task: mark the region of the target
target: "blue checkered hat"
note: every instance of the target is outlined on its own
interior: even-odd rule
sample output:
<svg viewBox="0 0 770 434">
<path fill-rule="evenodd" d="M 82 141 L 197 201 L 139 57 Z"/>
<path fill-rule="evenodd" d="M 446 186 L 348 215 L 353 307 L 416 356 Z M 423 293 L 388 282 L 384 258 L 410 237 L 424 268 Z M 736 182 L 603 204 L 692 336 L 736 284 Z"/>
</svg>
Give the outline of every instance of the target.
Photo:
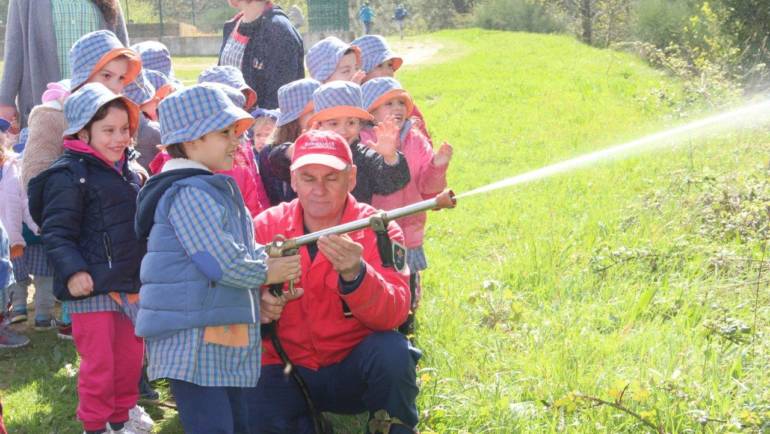
<svg viewBox="0 0 770 434">
<path fill-rule="evenodd" d="M 153 99 L 155 95 L 156 89 L 146 75 L 144 69 L 133 82 L 124 88 L 123 94 L 137 105 L 141 105 Z"/>
<path fill-rule="evenodd" d="M 143 68 L 159 72 L 169 77 L 175 76 L 172 69 L 172 59 L 169 49 L 162 43 L 158 41 L 146 41 L 135 44 L 130 47 L 139 54 L 141 58 Z"/>
<path fill-rule="evenodd" d="M 280 115 L 280 111 L 276 109 L 274 110 L 258 108 L 251 112 L 252 117 L 256 118 L 266 117 L 277 121 Z"/>
<path fill-rule="evenodd" d="M 321 85 L 317 80 L 306 78 L 287 83 L 278 89 L 277 95 L 280 111 L 280 115 L 276 125 L 279 127 L 287 124 L 299 118 L 304 114 L 313 108 L 308 108 L 308 104 L 312 104 L 313 94 Z"/>
<path fill-rule="evenodd" d="M 246 100 L 245 96 L 239 91 L 229 86 L 219 83 L 209 82 L 200 83 L 201 86 L 210 87 L 216 88 L 222 90 L 227 96 L 233 104 L 240 108 L 243 108 Z"/>
<path fill-rule="evenodd" d="M 363 104 L 366 109 L 371 112 L 384 103 L 394 98 L 403 98 L 406 104 L 407 116 L 410 116 L 414 107 L 412 99 L 397 80 L 389 77 L 379 77 L 367 81 L 362 87 Z"/>
<path fill-rule="evenodd" d="M 403 62 L 402 58 L 395 55 L 388 45 L 384 37 L 377 35 L 365 35 L 354 40 L 352 45 L 359 47 L 361 51 L 361 57 L 362 69 L 367 73 L 371 72 L 377 66 L 389 60 L 393 61 L 392 65 L 395 70 L 399 69 Z"/>
<path fill-rule="evenodd" d="M 313 94 L 314 114 L 309 121 L 309 124 L 339 117 L 355 117 L 367 120 L 372 120 L 373 118 L 363 107 L 361 87 L 354 83 L 346 81 L 334 81 L 323 85 L 316 90 Z"/>
<path fill-rule="evenodd" d="M 199 75 L 198 80 L 199 84 L 208 82 L 213 83 L 220 83 L 246 93 L 246 105 L 242 107 L 251 108 L 257 103 L 257 93 L 247 85 L 240 69 L 229 65 L 221 65 L 219 66 L 213 66 L 206 69 Z"/>
<path fill-rule="evenodd" d="M 167 76 L 161 72 L 148 69 L 144 69 L 144 73 L 147 80 L 155 87 L 156 91 L 160 90 L 163 86 L 167 85 L 171 85 L 173 89 L 178 89 L 184 86 L 183 85 L 182 82 L 175 78 Z"/>
<path fill-rule="evenodd" d="M 75 134 L 84 128 L 91 120 L 100 108 L 111 101 L 118 99 L 122 99 L 128 109 L 130 134 L 133 136 L 137 130 L 139 118 L 139 109 L 137 105 L 124 96 L 120 95 L 114 93 L 101 83 L 87 83 L 67 98 L 64 105 L 64 113 L 67 121 L 68 127 L 63 134 L 64 138 Z"/>
<path fill-rule="evenodd" d="M 359 64 L 361 59 L 360 48 L 351 45 L 344 42 L 338 38 L 331 36 L 318 42 L 309 49 L 306 55 L 306 65 L 309 73 L 312 78 L 320 82 L 324 82 L 332 75 L 342 58 L 348 50 L 353 50 L 357 58 L 357 64 Z"/>
<path fill-rule="evenodd" d="M 120 56 L 126 56 L 129 60 L 129 70 L 126 75 L 125 82 L 127 84 L 133 81 L 141 70 L 141 61 L 136 52 L 124 46 L 114 33 L 106 30 L 100 30 L 84 35 L 74 43 L 69 54 L 72 75 L 71 80 L 71 88 L 75 90 L 87 82 L 90 77 L 108 62 Z"/>
<path fill-rule="evenodd" d="M 241 135 L 253 124 L 254 120 L 247 112 L 233 104 L 220 87 L 208 85 L 194 85 L 171 94 L 161 102 L 158 109 L 161 131 L 161 142 L 164 146 L 196 140 L 211 132 L 222 130 L 236 123 L 236 134 Z"/>
</svg>

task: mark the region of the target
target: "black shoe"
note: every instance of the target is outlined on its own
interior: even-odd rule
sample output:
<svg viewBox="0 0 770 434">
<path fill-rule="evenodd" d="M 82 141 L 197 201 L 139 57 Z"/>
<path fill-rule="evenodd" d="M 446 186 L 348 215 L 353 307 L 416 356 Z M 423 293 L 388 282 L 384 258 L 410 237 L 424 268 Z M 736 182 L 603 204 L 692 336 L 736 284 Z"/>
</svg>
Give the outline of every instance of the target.
<svg viewBox="0 0 770 434">
<path fill-rule="evenodd" d="M 155 390 L 154 390 L 147 377 L 146 372 L 143 372 L 139 385 L 139 390 L 140 400 L 145 401 L 154 402 L 158 402 L 160 398 L 159 393 Z"/>
</svg>

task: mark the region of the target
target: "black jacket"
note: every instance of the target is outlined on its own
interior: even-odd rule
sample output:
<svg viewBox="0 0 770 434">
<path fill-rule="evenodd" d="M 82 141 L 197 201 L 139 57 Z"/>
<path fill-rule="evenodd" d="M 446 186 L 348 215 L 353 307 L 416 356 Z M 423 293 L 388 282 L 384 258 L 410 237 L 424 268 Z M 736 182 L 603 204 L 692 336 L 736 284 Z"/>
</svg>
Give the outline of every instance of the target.
<svg viewBox="0 0 770 434">
<path fill-rule="evenodd" d="M 146 251 L 146 244 L 137 239 L 134 229 L 134 219 L 136 212 L 136 199 L 141 183 L 136 173 L 130 170 L 127 161 L 123 165 L 121 174 L 94 156 L 67 150 L 49 168 L 30 181 L 28 189 L 29 203 L 31 215 L 42 231 L 42 241 L 54 269 L 54 292 L 57 298 L 64 300 L 76 299 L 67 290 L 67 281 L 76 272 L 87 271 L 94 281 L 94 291 L 91 295 L 105 294 L 111 291 L 137 293 L 141 286 L 139 275 L 141 261 Z"/>
<path fill-rule="evenodd" d="M 304 49 L 302 37 L 293 26 L 284 12 L 278 6 L 274 6 L 255 21 L 247 24 L 241 24 L 239 31 L 242 35 L 250 38 L 246 46 L 241 68 L 245 81 L 258 94 L 258 107 L 272 109 L 278 108 L 277 92 L 280 87 L 289 82 L 304 78 Z M 236 24 L 240 18 L 240 14 L 224 24 L 223 40 L 220 50 L 220 57 L 226 43 Z"/>
<path fill-rule="evenodd" d="M 359 203 L 371 204 L 373 195 L 386 195 L 391 194 L 405 187 L 411 179 L 408 163 L 404 155 L 398 150 L 398 163 L 392 166 L 387 164 L 382 156 L 362 143 L 356 138 L 350 145 L 354 165 L 357 166 L 356 186 L 351 193 Z M 270 173 L 279 180 L 290 183 L 290 168 L 291 162 L 285 154 L 285 149 L 289 143 L 275 147 L 269 154 Z M 263 184 L 268 187 L 263 174 Z"/>
</svg>

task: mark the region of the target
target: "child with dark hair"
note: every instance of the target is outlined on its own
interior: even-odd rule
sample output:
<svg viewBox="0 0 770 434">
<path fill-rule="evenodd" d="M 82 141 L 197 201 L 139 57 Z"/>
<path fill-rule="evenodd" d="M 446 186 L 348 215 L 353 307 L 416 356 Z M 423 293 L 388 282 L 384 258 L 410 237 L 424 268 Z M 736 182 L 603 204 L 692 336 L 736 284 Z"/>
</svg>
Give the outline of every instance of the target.
<svg viewBox="0 0 770 434">
<path fill-rule="evenodd" d="M 63 108 L 68 127 L 64 132 L 64 153 L 52 166 L 30 181 L 29 188 L 30 209 L 32 216 L 41 228 L 43 244 L 54 267 L 54 292 L 59 299 L 69 300 L 74 342 L 81 359 L 78 381 L 78 404 L 77 413 L 86 433 L 129 432 L 125 425 L 129 420 L 129 413 L 138 400 L 144 346 L 142 339 L 136 337 L 131 317 L 138 308 L 139 266 L 145 251 L 145 244 L 137 238 L 132 227 L 141 177 L 128 165 L 131 140 L 138 128 L 139 108 L 129 99 L 116 94 L 100 83 L 88 83 L 67 98 Z"/>
</svg>

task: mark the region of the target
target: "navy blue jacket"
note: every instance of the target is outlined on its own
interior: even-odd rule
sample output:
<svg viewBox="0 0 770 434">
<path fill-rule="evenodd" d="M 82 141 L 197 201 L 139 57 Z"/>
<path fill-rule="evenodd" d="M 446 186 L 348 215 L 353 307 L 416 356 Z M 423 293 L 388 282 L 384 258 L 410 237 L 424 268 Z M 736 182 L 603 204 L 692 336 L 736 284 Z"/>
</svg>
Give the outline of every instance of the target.
<svg viewBox="0 0 770 434">
<path fill-rule="evenodd" d="M 258 94 L 258 106 L 267 109 L 273 109 L 278 108 L 277 92 L 280 87 L 289 82 L 304 78 L 304 49 L 302 37 L 293 26 L 284 11 L 274 5 L 255 21 L 247 24 L 241 24 L 239 31 L 242 35 L 250 38 L 246 46 L 241 68 L 245 81 Z M 220 56 L 228 39 L 241 15 L 237 16 L 224 24 L 223 41 L 220 51 Z"/>
<path fill-rule="evenodd" d="M 30 181 L 28 188 L 30 213 L 41 229 L 43 243 L 54 269 L 54 292 L 57 298 L 64 300 L 77 299 L 68 292 L 67 282 L 73 274 L 84 270 L 90 274 L 94 283 L 93 295 L 117 292 L 138 293 L 140 288 L 139 272 L 141 260 L 146 250 L 145 242 L 138 240 L 134 230 L 134 218 L 136 211 L 136 200 L 140 185 L 139 176 L 129 168 L 127 157 L 120 174 L 116 170 L 94 156 L 65 149 L 65 153 L 46 170 Z"/>
<path fill-rule="evenodd" d="M 289 202 L 296 198 L 296 194 L 293 190 L 290 183 L 290 162 L 285 155 L 286 150 L 292 143 L 288 142 L 283 144 L 266 146 L 255 156 L 262 182 L 270 202 L 271 207 L 284 202 Z"/>
</svg>

